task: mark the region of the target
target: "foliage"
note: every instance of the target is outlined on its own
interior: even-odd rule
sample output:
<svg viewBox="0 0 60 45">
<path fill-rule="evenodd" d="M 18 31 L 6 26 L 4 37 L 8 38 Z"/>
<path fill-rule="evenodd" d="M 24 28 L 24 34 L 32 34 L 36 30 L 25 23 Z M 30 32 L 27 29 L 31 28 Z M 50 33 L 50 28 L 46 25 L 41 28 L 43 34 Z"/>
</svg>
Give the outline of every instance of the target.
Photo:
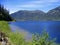
<svg viewBox="0 0 60 45">
<path fill-rule="evenodd" d="M 25 45 L 25 43 L 24 36 L 16 32 L 14 33 L 12 32 L 8 34 L 9 39 L 10 37 L 11 43 L 12 41 L 14 45 Z"/>
<path fill-rule="evenodd" d="M 52 44 L 56 45 L 54 44 L 58 45 L 57 44 L 54 39 L 52 40 L 49 39 L 49 37 L 48 33 L 44 31 L 45 32 L 41 32 L 43 33 L 39 35 L 40 34 L 34 34 L 32 38 L 33 38 L 32 43 L 32 45 L 54 45 Z"/>
<path fill-rule="evenodd" d="M 8 36 L 12 43 L 14 43 L 14 45 L 16 44 L 17 45 L 23 45 L 25 43 L 24 38 L 24 36 L 19 33 L 15 32 L 11 32 L 11 31 L 9 27 L 8 22 L 4 21 L 0 21 L 0 31 L 4 33 Z"/>
<path fill-rule="evenodd" d="M 37 33 L 32 35 L 32 40 L 33 41 L 29 42 L 30 41 L 26 42 L 24 37 L 22 33 L 22 36 L 21 34 L 17 32 L 13 33 L 13 32 L 9 34 L 10 41 L 11 40 L 14 44 L 15 45 L 60 45 L 56 43 L 54 39 L 53 40 L 49 39 L 49 36 L 47 32 L 42 32 L 41 34 L 37 34 Z"/>
<path fill-rule="evenodd" d="M 12 21 L 12 19 L 10 15 L 9 16 L 9 11 L 8 10 L 4 8 L 5 7 L 0 4 L 0 20 L 8 21 Z"/>
</svg>

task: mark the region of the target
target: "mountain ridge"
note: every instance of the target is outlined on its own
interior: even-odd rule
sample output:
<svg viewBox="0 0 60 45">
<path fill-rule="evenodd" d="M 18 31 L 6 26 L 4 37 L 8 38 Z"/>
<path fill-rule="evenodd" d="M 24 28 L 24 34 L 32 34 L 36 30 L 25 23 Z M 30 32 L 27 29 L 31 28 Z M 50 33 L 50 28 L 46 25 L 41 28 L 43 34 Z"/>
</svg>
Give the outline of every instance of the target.
<svg viewBox="0 0 60 45">
<path fill-rule="evenodd" d="M 60 16 L 59 11 L 60 13 L 60 6 L 59 6 L 55 8 L 50 10 L 46 13 L 40 10 L 32 10 L 34 11 L 28 10 L 20 10 L 16 12 L 11 14 L 12 17 L 16 20 L 20 21 L 25 20 L 23 21 L 28 20 L 60 20 Z"/>
</svg>

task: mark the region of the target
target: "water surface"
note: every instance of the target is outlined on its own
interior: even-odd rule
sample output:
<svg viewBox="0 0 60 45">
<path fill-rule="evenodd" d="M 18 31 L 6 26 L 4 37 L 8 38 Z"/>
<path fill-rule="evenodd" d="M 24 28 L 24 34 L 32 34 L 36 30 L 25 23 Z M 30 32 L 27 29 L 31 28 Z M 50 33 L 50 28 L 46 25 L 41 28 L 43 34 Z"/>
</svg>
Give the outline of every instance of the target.
<svg viewBox="0 0 60 45">
<path fill-rule="evenodd" d="M 56 42 L 60 43 L 60 21 L 21 21 L 17 22 L 10 22 L 10 26 L 13 32 L 14 31 L 19 30 L 23 32 L 23 33 L 26 32 L 29 34 L 31 34 L 33 31 L 33 33 L 38 32 L 36 33 L 41 33 L 41 31 L 46 30 L 52 38 L 56 38 L 57 39 Z"/>
</svg>

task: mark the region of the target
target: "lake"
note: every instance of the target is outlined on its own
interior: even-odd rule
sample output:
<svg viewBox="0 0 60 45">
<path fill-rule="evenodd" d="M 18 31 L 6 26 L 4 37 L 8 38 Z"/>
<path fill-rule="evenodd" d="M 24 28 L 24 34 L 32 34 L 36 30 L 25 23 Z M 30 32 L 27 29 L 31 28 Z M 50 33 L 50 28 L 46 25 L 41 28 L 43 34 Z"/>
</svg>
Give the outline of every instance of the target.
<svg viewBox="0 0 60 45">
<path fill-rule="evenodd" d="M 34 33 L 40 33 L 44 30 L 46 30 L 49 34 L 51 38 L 56 38 L 56 42 L 60 43 L 60 21 L 19 21 L 15 22 L 10 22 L 10 25 L 9 23 L 11 30 L 12 28 L 12 31 L 20 30 L 19 31 L 24 33 L 27 32 L 25 33 L 29 36 L 27 36 L 29 40 L 31 34 Z"/>
</svg>

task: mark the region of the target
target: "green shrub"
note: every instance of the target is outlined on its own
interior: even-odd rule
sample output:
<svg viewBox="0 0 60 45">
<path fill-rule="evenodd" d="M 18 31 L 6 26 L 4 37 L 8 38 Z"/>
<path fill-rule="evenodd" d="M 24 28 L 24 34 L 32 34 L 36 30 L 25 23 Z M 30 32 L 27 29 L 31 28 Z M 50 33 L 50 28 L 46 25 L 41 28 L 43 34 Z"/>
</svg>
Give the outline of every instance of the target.
<svg viewBox="0 0 60 45">
<path fill-rule="evenodd" d="M 43 31 L 40 35 L 38 34 L 33 34 L 32 39 L 32 45 L 58 45 L 55 41 L 55 39 L 51 40 L 49 37 L 48 33 L 44 31 L 44 33 Z"/>
</svg>

